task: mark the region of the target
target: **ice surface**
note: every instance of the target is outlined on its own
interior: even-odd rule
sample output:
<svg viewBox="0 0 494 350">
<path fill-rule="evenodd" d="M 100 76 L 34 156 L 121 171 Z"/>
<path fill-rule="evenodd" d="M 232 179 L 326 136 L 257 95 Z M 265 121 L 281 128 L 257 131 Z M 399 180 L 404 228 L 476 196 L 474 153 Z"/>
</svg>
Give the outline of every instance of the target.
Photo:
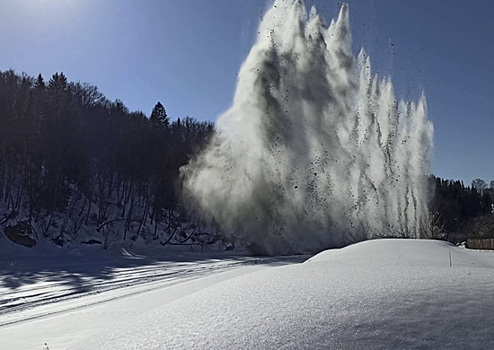
<svg viewBox="0 0 494 350">
<path fill-rule="evenodd" d="M 494 253 L 471 251 L 438 241 L 408 240 L 375 240 L 361 243 L 342 249 L 323 252 L 302 264 L 270 268 L 228 280 L 177 300 L 103 334 L 80 343 L 73 349 L 405 349 L 494 349 Z"/>
</svg>

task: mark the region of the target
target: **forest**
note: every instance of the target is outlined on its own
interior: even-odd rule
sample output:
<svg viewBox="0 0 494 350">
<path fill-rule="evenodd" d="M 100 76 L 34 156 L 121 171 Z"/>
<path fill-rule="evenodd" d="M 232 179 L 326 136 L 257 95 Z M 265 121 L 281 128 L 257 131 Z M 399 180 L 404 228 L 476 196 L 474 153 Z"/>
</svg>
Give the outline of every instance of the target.
<svg viewBox="0 0 494 350">
<path fill-rule="evenodd" d="M 439 238 L 443 238 L 454 243 L 459 243 L 463 242 L 468 238 L 494 238 L 494 215 L 493 211 L 494 195 L 494 181 L 491 181 L 489 188 L 483 179 L 477 179 L 473 180 L 471 186 L 465 186 L 462 181 L 456 180 L 447 180 L 432 176 L 430 177 L 431 191 L 433 194 L 430 205 L 431 211 L 431 225 L 436 228 L 439 233 Z"/>
<path fill-rule="evenodd" d="M 160 101 L 155 105 L 149 118 L 142 112 L 132 112 L 120 101 L 109 101 L 96 87 L 86 83 L 70 82 L 63 73 L 56 73 L 46 82 L 40 74 L 36 78 L 10 70 L 0 73 L 0 227 L 11 227 L 15 224 L 35 240 L 45 237 L 60 245 L 74 241 L 86 232 L 88 237 L 107 246 L 113 241 L 142 238 L 146 241 L 158 241 L 163 244 L 198 244 L 217 239 L 200 231 L 181 208 L 179 202 L 179 168 L 187 163 L 194 151 L 204 146 L 214 129 L 212 122 L 201 122 L 189 117 L 171 121 Z M 94 231 L 101 239 L 94 238 Z"/>
<path fill-rule="evenodd" d="M 110 101 L 94 86 L 86 83 L 70 82 L 63 73 L 56 73 L 46 82 L 42 76 L 33 77 L 10 70 L 0 72 L 0 228 L 9 236 L 23 236 L 25 245 L 33 245 L 42 237 L 62 246 L 74 242 L 101 243 L 106 248 L 114 242 L 140 239 L 148 243 L 173 244 L 199 246 L 223 241 L 220 228 L 208 229 L 181 203 L 179 168 L 187 163 L 196 152 L 203 149 L 214 132 L 214 124 L 188 117 L 171 120 L 161 102 L 157 102 L 148 118 L 142 111 L 130 112 L 121 100 Z M 469 236 L 494 237 L 494 217 L 492 210 L 493 182 L 490 190 L 483 180 L 475 180 L 472 186 L 466 186 L 460 181 L 442 179 L 431 175 L 430 179 L 432 236 L 458 243 Z M 233 242 L 222 242 L 228 250 Z"/>
</svg>

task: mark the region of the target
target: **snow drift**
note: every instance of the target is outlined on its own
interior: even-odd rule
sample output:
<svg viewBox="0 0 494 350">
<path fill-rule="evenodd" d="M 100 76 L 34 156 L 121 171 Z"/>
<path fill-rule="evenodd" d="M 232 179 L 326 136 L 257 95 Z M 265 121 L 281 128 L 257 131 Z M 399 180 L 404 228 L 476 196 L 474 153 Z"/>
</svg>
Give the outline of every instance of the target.
<svg viewBox="0 0 494 350">
<path fill-rule="evenodd" d="M 302 1 L 277 0 L 261 21 L 257 40 L 240 70 L 233 106 L 217 119 L 217 134 L 204 152 L 182 169 L 184 184 L 184 198 L 208 220 L 222 226 L 223 231 L 244 239 L 272 254 L 307 251 L 319 251 L 324 248 L 344 245 L 376 234 L 396 233 L 410 237 L 419 237 L 428 220 L 427 176 L 430 172 L 429 155 L 432 143 L 433 127 L 428 119 L 425 96 L 416 103 L 396 101 L 391 80 L 371 75 L 370 60 L 363 49 L 356 58 L 352 53 L 348 6 L 344 3 L 337 19 L 327 26 L 313 7 L 308 14 Z"/>
</svg>

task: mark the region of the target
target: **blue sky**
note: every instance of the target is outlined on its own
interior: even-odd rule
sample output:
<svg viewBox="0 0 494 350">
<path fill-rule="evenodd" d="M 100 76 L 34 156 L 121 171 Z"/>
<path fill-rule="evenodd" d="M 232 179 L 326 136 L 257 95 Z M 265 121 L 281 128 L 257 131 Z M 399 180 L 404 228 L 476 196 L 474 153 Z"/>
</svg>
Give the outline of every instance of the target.
<svg viewBox="0 0 494 350">
<path fill-rule="evenodd" d="M 88 82 L 97 86 L 110 99 L 120 98 L 131 110 L 141 110 L 148 115 L 156 102 L 161 101 L 172 118 L 190 116 L 203 120 L 213 120 L 231 105 L 238 70 L 254 41 L 259 20 L 269 3 L 264 0 L 0 0 L 0 70 L 12 69 L 34 75 L 41 73 L 47 80 L 53 73 L 63 71 L 71 81 Z M 494 115 L 492 105 L 494 101 L 494 23 L 491 19 L 494 9 L 494 2 L 487 0 L 357 0 L 349 2 L 355 53 L 363 46 L 370 54 L 374 72 L 392 76 L 398 96 L 406 99 L 417 100 L 422 90 L 427 94 L 429 117 L 435 124 L 435 141 L 433 171 L 438 176 L 464 180 L 467 185 L 475 178 L 482 178 L 489 182 L 494 179 Z M 305 0 L 308 6 L 315 4 L 328 22 L 336 14 L 342 2 L 331 0 Z"/>
</svg>

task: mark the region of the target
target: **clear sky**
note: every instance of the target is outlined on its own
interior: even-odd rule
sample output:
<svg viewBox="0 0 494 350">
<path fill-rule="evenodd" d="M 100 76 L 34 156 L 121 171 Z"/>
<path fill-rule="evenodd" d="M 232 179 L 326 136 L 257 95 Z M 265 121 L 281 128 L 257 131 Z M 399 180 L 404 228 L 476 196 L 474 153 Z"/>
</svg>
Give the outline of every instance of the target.
<svg viewBox="0 0 494 350">
<path fill-rule="evenodd" d="M 269 2 L 265 0 L 0 0 L 0 70 L 13 69 L 33 76 L 41 73 L 47 81 L 54 72 L 64 72 L 69 80 L 87 82 L 97 86 L 110 99 L 120 98 L 131 110 L 140 110 L 148 115 L 156 102 L 161 101 L 172 119 L 189 116 L 202 120 L 213 120 L 231 105 L 238 70 L 255 39 L 258 23 Z M 435 124 L 433 172 L 438 176 L 464 180 L 467 185 L 475 178 L 482 178 L 488 182 L 494 179 L 494 23 L 492 19 L 494 0 L 349 0 L 355 53 L 363 46 L 371 56 L 374 72 L 391 75 L 399 98 L 417 100 L 422 90 L 427 94 L 429 117 Z M 341 2 L 334 0 L 305 0 L 308 6 L 315 4 L 327 21 L 336 16 Z"/>
</svg>

